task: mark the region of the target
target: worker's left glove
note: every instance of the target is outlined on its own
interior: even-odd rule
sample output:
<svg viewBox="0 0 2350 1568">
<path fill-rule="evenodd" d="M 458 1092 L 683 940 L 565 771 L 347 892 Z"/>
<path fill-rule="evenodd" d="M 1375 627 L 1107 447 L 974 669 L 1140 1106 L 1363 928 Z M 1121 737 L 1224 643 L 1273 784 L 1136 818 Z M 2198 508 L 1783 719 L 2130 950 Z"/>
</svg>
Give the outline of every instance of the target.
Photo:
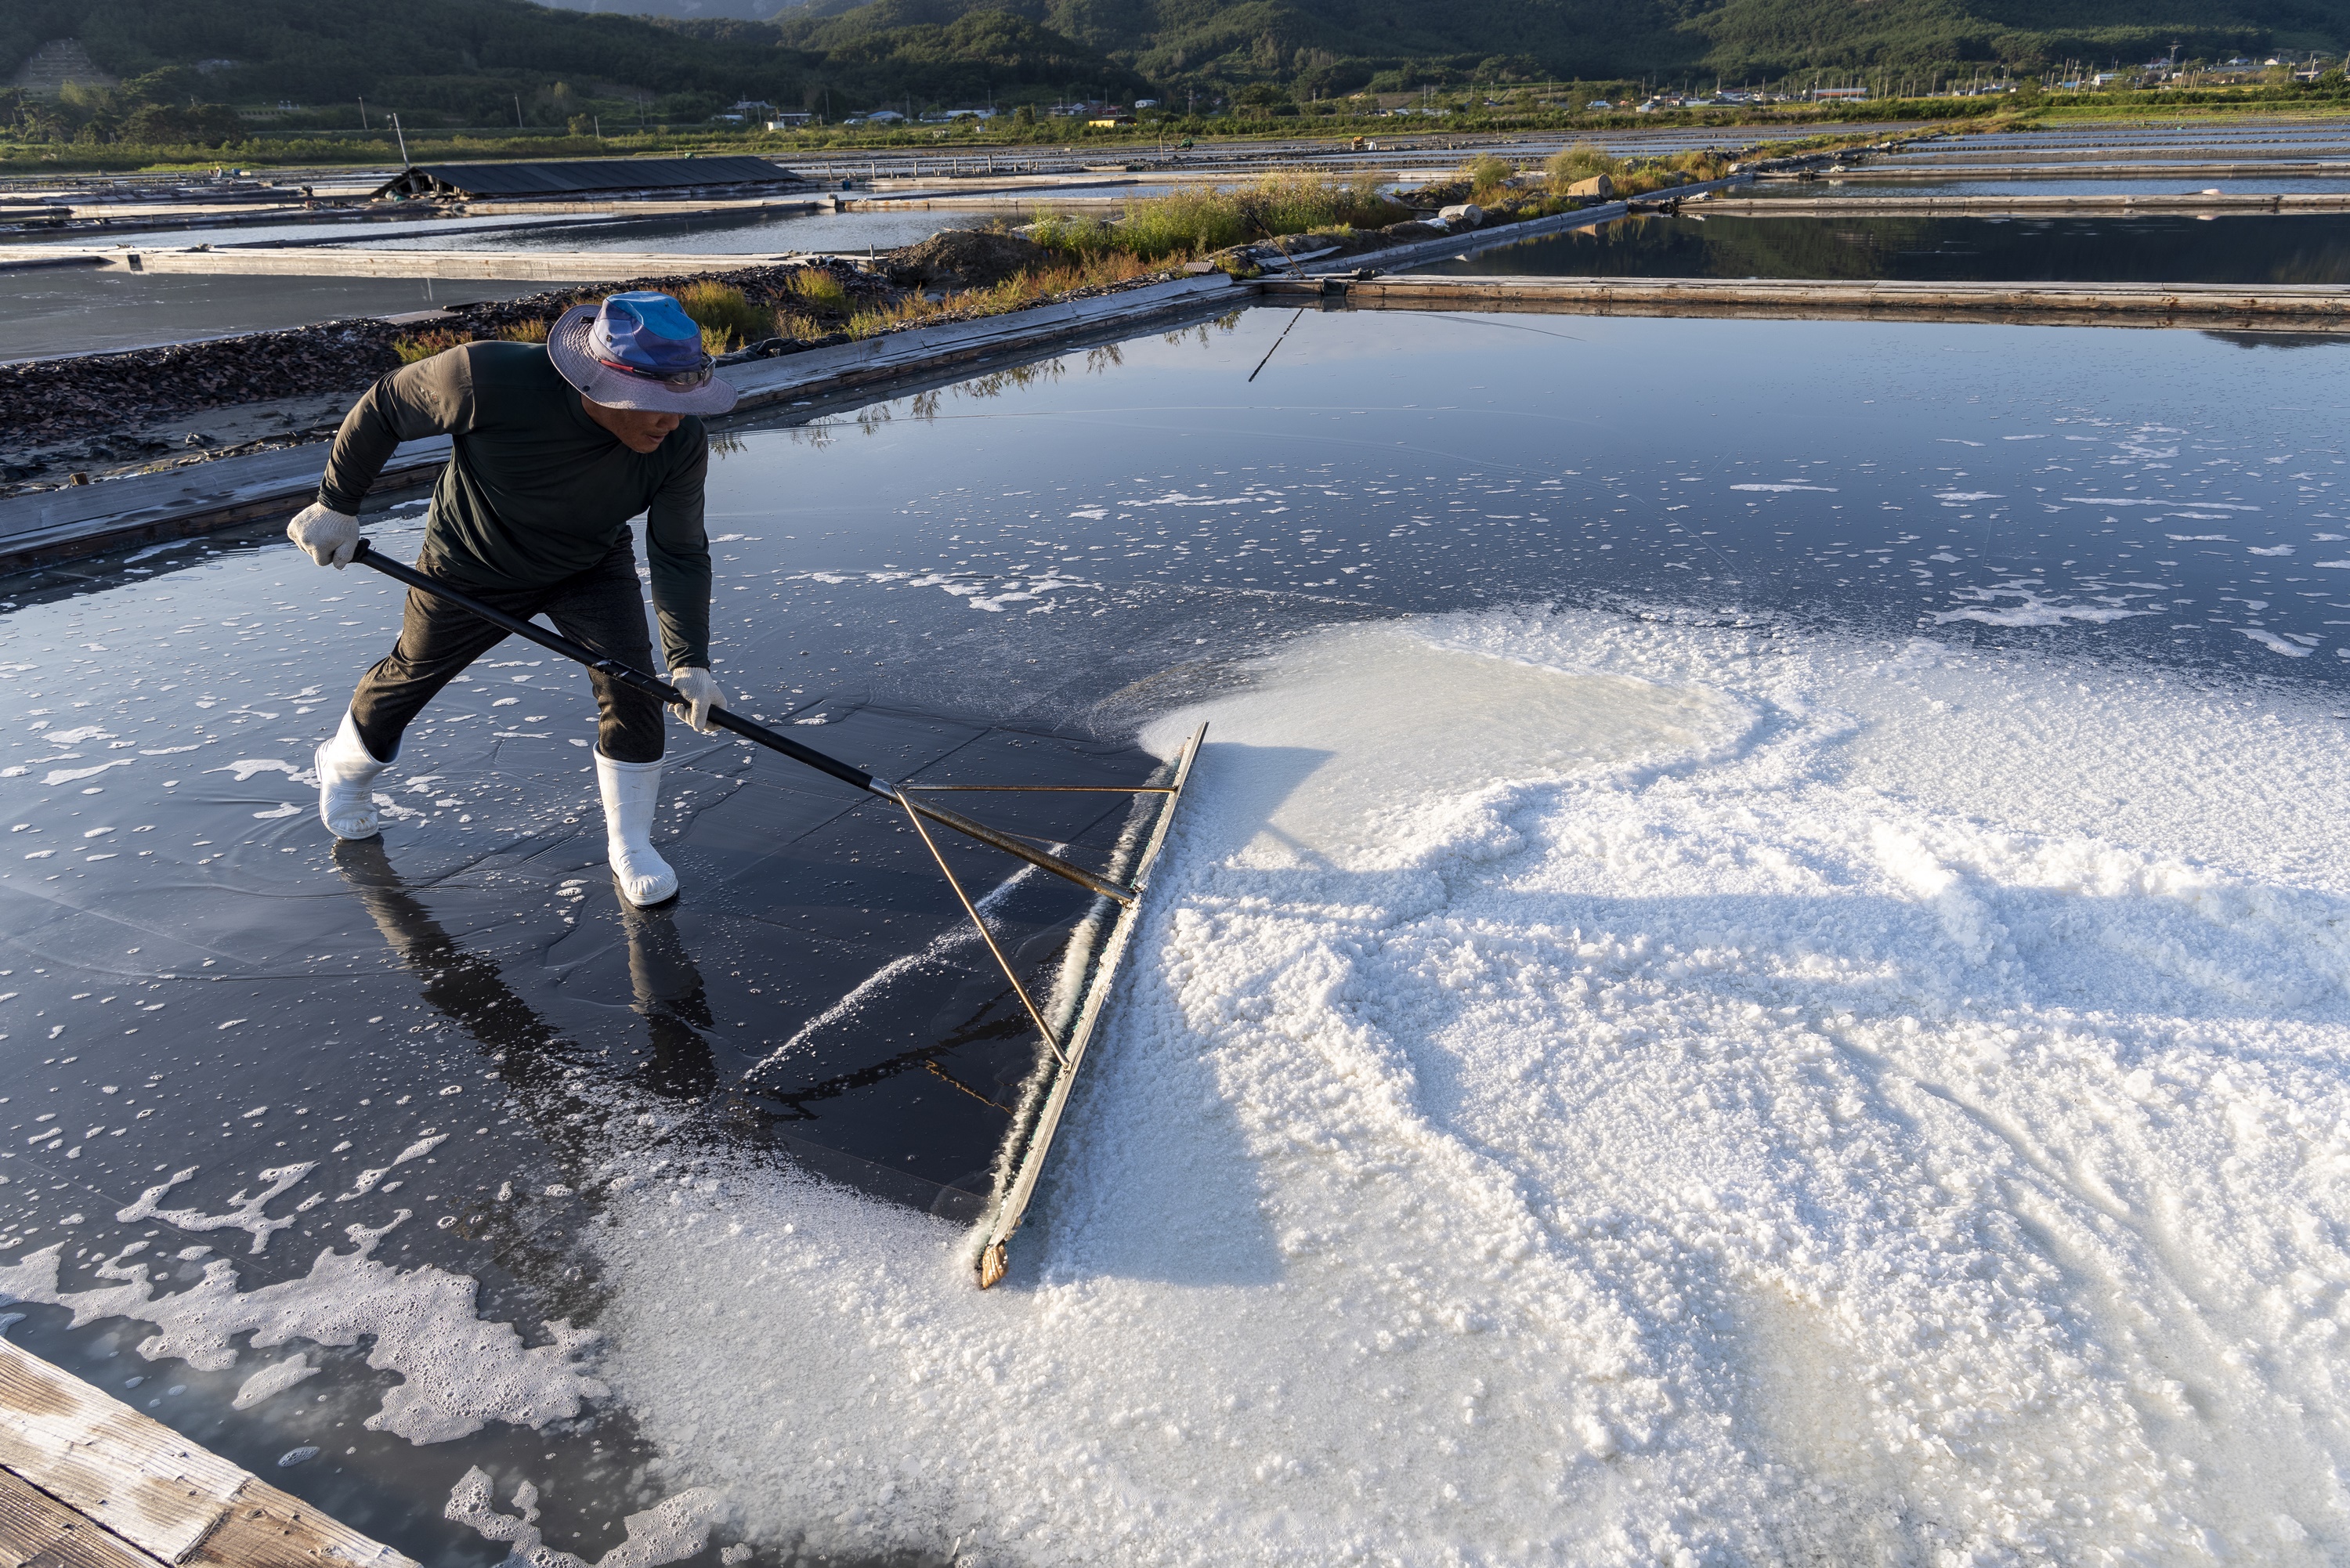
<svg viewBox="0 0 2350 1568">
<path fill-rule="evenodd" d="M 708 670 L 693 667 L 681 667 L 671 671 L 671 683 L 686 701 L 671 705 L 671 710 L 681 721 L 702 733 L 716 733 L 718 728 L 709 721 L 712 707 L 723 705 L 723 696 Z"/>
<path fill-rule="evenodd" d="M 361 533 L 357 516 L 334 512 L 321 504 L 314 503 L 292 518 L 286 528 L 288 538 L 298 547 L 308 553 L 317 564 L 342 569 L 353 559 Z"/>
</svg>

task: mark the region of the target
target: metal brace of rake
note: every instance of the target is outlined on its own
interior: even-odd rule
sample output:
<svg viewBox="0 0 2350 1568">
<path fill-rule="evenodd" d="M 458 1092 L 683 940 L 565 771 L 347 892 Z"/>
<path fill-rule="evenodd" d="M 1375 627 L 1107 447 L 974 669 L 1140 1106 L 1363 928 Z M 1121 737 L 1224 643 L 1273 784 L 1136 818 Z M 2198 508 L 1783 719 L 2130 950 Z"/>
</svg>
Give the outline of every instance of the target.
<svg viewBox="0 0 2350 1568">
<path fill-rule="evenodd" d="M 712 707 L 709 720 L 720 728 L 899 806 L 933 858 L 1055 1060 L 1057 1071 L 1010 1178 L 997 1194 L 974 1268 L 982 1289 L 998 1282 L 1006 1272 L 1006 1246 L 1025 1211 L 1117 967 L 1130 935 L 1149 876 L 1206 732 L 1204 723 L 1186 740 L 1168 783 L 1130 785 L 974 784 L 918 785 L 888 781 L 723 708 Z M 1117 919 L 1095 957 L 1090 984 L 1066 1033 L 1053 1029 L 932 836 L 931 823 L 951 829 L 1092 892 L 1117 908 Z M 920 796 L 946 793 L 1104 794 L 1164 797 L 1164 804 L 1124 883 L 1098 874 Z M 433 595 L 505 630 L 671 705 L 685 701 L 671 685 L 544 628 L 497 608 L 385 556 L 362 538 L 352 559 L 415 590 Z"/>
</svg>

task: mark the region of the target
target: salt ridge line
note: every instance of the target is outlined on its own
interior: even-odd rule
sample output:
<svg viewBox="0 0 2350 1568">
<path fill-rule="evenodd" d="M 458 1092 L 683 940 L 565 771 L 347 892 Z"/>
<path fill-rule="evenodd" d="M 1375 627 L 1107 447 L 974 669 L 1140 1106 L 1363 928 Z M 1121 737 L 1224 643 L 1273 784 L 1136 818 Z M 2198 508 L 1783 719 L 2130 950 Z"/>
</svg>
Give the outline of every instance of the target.
<svg viewBox="0 0 2350 1568">
<path fill-rule="evenodd" d="M 1207 717 L 1223 738 L 1176 845 L 1045 1202 L 1042 1269 L 987 1300 L 955 1296 L 948 1228 L 751 1170 L 619 1209 L 600 1238 L 617 1290 L 603 1366 L 679 1481 L 720 1482 L 752 1503 L 771 1539 L 818 1551 L 938 1548 L 968 1533 L 983 1559 L 1185 1563 L 1582 1562 L 2206 1554 L 2319 1562 L 2350 1538 L 2333 1468 L 2350 1451 L 2350 1408 L 2335 1351 L 2350 1276 L 2350 1034 L 2342 742 L 2290 697 L 1939 647 L 1498 614 L 1342 634 L 1271 662 L 1262 687 L 1168 719 L 1169 733 Z M 1543 685 L 1587 721 L 1583 758 L 1536 765 L 1474 746 L 1494 704 L 1515 711 Z M 1461 712 L 1421 753 L 1390 753 L 1376 710 L 1335 701 L 1351 667 L 1404 706 Z M 787 1355 L 793 1374 L 746 1386 L 732 1327 Z"/>
</svg>

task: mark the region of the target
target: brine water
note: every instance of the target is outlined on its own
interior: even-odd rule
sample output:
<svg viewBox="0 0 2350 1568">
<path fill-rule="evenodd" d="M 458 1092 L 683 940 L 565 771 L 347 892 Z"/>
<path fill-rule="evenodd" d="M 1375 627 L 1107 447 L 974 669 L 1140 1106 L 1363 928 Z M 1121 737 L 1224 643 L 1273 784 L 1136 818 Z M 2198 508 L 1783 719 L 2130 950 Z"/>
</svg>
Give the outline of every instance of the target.
<svg viewBox="0 0 2350 1568">
<path fill-rule="evenodd" d="M 0 1270 L 20 1342 L 424 1561 L 993 1563 L 2333 1561 L 2350 1544 L 2342 1355 L 2350 1236 L 2344 674 L 2350 565 L 2335 345 L 2134 330 L 1255 310 L 859 406 L 807 406 L 720 432 L 711 474 L 718 680 L 742 706 L 867 766 L 1125 777 L 1206 721 L 1210 737 L 1008 1281 L 977 1293 L 948 1147 L 1001 1091 L 972 1070 L 1001 998 L 902 831 L 814 775 L 674 730 L 662 841 L 687 893 L 650 917 L 619 909 L 601 866 L 585 680 L 536 649 L 501 648 L 435 705 L 381 786 L 396 810 L 380 846 L 330 847 L 310 805 L 309 753 L 398 623 L 390 584 L 312 566 L 263 530 L 16 579 L 6 618 Z M 911 1183 L 893 1195 L 792 1157 L 825 1138 Z M 1049 933 L 1055 916 L 1002 870 L 977 874 L 1010 928 Z M 907 1088 L 899 1122 L 856 1110 L 883 1067 Z M 412 550 L 418 511 L 405 502 L 369 528 Z"/>
</svg>

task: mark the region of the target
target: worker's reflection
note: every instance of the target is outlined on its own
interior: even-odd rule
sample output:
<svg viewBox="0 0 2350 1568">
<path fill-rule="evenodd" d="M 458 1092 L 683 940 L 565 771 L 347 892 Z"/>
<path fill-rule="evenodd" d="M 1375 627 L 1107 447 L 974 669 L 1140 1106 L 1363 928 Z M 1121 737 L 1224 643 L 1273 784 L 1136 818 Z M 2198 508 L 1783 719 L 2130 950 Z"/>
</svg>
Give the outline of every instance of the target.
<svg viewBox="0 0 2350 1568">
<path fill-rule="evenodd" d="M 622 899 L 619 902 L 628 942 L 634 1011 L 647 1020 L 652 1056 L 638 1078 L 647 1089 L 673 1098 L 705 1098 L 716 1085 L 716 1067 L 705 1032 L 715 1028 L 699 971 L 686 953 L 676 927 L 674 905 L 640 909 Z"/>
<path fill-rule="evenodd" d="M 616 1074 L 605 1060 L 563 1034 L 509 986 L 494 961 L 463 948 L 407 888 L 390 863 L 381 839 L 337 840 L 332 847 L 336 863 L 400 961 L 425 980 L 423 997 L 494 1054 L 502 1076 L 533 1113 L 577 1097 L 583 1068 L 591 1083 L 620 1076 L 652 1093 L 672 1098 L 704 1098 L 716 1084 L 716 1066 L 704 1032 L 714 1027 L 701 975 L 683 948 L 671 909 L 639 909 L 621 904 L 635 1012 L 647 1021 L 651 1056 L 639 1066 Z"/>
</svg>

